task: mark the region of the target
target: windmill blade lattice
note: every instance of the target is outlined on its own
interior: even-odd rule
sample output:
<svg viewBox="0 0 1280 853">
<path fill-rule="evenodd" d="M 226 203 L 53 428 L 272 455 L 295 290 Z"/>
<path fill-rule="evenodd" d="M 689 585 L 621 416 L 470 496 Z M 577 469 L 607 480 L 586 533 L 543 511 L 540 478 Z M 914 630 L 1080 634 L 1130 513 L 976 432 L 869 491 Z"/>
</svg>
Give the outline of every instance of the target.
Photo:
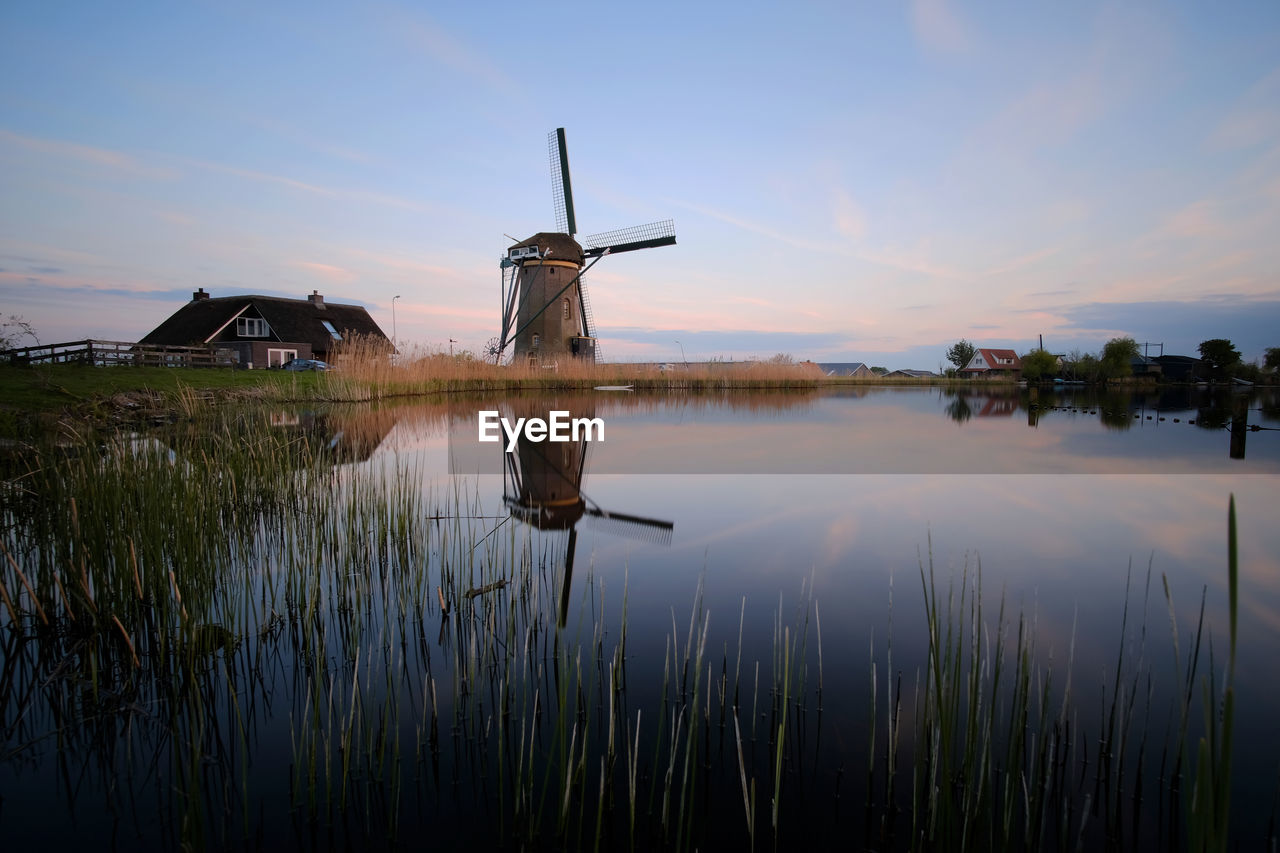
<svg viewBox="0 0 1280 853">
<path fill-rule="evenodd" d="M 558 232 L 573 235 L 577 232 L 573 206 L 571 183 L 564 129 L 560 128 L 548 135 L 550 170 L 553 193 L 553 202 Z"/>
<path fill-rule="evenodd" d="M 613 254 L 674 244 L 675 240 L 674 224 L 672 220 L 664 220 L 656 222 L 598 234 L 587 237 L 581 240 L 585 257 L 596 257 L 606 253 Z"/>
<path fill-rule="evenodd" d="M 592 508 L 586 511 L 584 518 L 591 522 L 592 526 L 612 534 L 635 540 L 645 541 L 664 546 L 671 546 L 674 523 L 669 521 Z"/>
</svg>

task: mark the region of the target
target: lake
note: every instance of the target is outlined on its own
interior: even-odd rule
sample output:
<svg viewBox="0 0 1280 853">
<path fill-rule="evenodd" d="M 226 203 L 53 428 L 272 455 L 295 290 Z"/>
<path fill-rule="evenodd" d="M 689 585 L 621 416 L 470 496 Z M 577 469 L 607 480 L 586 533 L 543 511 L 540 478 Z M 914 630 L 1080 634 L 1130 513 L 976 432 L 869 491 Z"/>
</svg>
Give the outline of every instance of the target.
<svg viewBox="0 0 1280 853">
<path fill-rule="evenodd" d="M 4 497 L 6 626 L 0 687 L 5 732 L 0 826 L 17 847 L 252 847 L 344 848 L 505 843 L 512 847 L 766 849 L 774 844 L 895 849 L 977 843 L 1034 848 L 1088 844 L 1163 849 L 1184 845 L 1206 684 L 1212 731 L 1230 664 L 1227 502 L 1236 498 L 1240 592 L 1232 682 L 1231 840 L 1251 845 L 1267 839 L 1280 759 L 1271 659 L 1280 649 L 1280 404 L 1274 391 L 866 387 L 645 397 L 624 391 L 476 398 L 322 410 L 225 413 L 220 422 L 46 450 L 38 474 L 12 473 Z M 530 419 L 562 410 L 603 423 L 603 441 L 479 443 L 481 410 Z"/>
</svg>

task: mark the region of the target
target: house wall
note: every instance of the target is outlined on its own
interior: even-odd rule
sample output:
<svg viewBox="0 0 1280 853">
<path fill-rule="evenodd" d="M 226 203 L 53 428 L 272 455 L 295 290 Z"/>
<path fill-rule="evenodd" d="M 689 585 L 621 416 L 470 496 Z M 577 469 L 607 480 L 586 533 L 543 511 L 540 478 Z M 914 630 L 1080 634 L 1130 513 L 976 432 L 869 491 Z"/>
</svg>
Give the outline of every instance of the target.
<svg viewBox="0 0 1280 853">
<path fill-rule="evenodd" d="M 296 351 L 295 358 L 304 359 L 313 357 L 311 345 L 304 343 L 284 343 L 262 339 L 260 340 L 242 340 L 218 341 L 214 345 L 216 351 L 232 351 L 241 367 L 251 367 L 255 369 L 264 369 L 270 366 L 270 350 Z M 285 354 L 283 359 L 287 361 L 289 356 Z"/>
</svg>

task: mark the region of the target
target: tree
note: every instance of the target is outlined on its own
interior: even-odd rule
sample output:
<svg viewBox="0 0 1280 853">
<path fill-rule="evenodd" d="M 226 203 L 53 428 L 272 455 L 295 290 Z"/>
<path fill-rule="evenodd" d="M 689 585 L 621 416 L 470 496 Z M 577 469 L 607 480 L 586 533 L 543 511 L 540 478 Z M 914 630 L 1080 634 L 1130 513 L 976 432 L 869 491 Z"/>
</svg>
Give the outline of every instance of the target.
<svg viewBox="0 0 1280 853">
<path fill-rule="evenodd" d="M 1280 347 L 1275 348 L 1268 348 L 1265 352 L 1265 356 L 1264 365 L 1267 370 L 1275 371 L 1280 369 Z"/>
<path fill-rule="evenodd" d="M 4 319 L 0 319 L 0 350 L 5 350 L 17 348 L 24 343 L 24 338 L 29 338 L 32 344 L 39 346 L 39 339 L 31 324 L 18 315 L 10 315 Z"/>
<path fill-rule="evenodd" d="M 1074 350 L 1064 359 L 1063 372 L 1066 379 L 1090 383 L 1096 382 L 1100 379 L 1101 366 L 1097 357 L 1088 353 L 1083 353 L 1078 350 Z"/>
<path fill-rule="evenodd" d="M 1224 376 L 1228 374 L 1230 369 L 1241 362 L 1241 355 L 1229 340 L 1223 339 L 1211 339 L 1203 342 L 1199 345 L 1198 349 L 1202 359 L 1215 376 Z"/>
<path fill-rule="evenodd" d="M 976 347 L 965 339 L 961 339 L 948 350 L 946 354 L 947 360 L 954 364 L 958 370 L 965 367 L 977 352 Z"/>
<path fill-rule="evenodd" d="M 1105 344 L 1100 358 L 1101 372 L 1104 379 L 1118 378 L 1131 375 L 1132 371 L 1131 360 L 1140 355 L 1138 345 L 1132 337 L 1112 338 Z"/>
<path fill-rule="evenodd" d="M 1042 349 L 1036 349 L 1022 356 L 1022 377 L 1028 381 L 1036 381 L 1053 377 L 1056 373 L 1058 368 L 1056 356 Z"/>
</svg>

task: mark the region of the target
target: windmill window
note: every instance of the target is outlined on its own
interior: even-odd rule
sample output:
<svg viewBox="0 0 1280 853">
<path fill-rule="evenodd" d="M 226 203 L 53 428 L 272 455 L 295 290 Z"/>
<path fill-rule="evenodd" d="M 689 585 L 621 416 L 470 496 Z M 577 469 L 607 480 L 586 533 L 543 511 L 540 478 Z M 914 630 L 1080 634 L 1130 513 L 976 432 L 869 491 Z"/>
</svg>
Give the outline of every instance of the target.
<svg viewBox="0 0 1280 853">
<path fill-rule="evenodd" d="M 236 332 L 239 337 L 267 337 L 269 333 L 269 329 L 265 320 L 261 318 L 249 317 L 238 317 L 236 323 Z"/>
<path fill-rule="evenodd" d="M 536 334 L 533 334 L 532 339 L 532 347 L 535 349 L 539 347 L 540 343 L 540 335 Z"/>
<path fill-rule="evenodd" d="M 331 336 L 333 340 L 338 341 L 342 340 L 342 336 L 329 320 L 322 320 L 321 323 Z"/>
<path fill-rule="evenodd" d="M 567 320 L 571 318 L 571 301 L 567 298 L 562 299 L 563 319 Z"/>
</svg>

